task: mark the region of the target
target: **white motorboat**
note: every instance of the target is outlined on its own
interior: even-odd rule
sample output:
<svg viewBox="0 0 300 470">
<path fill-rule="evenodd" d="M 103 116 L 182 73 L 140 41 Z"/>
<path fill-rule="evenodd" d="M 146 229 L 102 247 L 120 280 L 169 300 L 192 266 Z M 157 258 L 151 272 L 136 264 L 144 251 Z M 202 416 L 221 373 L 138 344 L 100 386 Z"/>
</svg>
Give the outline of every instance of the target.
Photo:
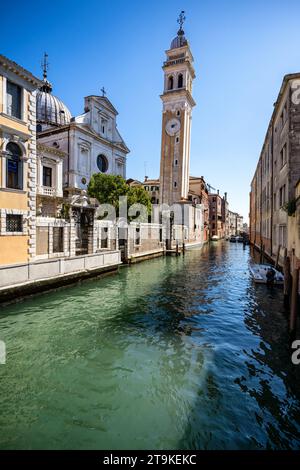
<svg viewBox="0 0 300 470">
<path fill-rule="evenodd" d="M 271 280 L 273 275 L 273 284 L 278 285 L 279 285 L 283 284 L 284 278 L 283 274 L 275 269 L 273 266 L 265 264 L 254 264 L 250 266 L 250 271 L 255 282 L 258 283 L 262 283 L 267 284 L 269 277 L 269 281 Z"/>
</svg>

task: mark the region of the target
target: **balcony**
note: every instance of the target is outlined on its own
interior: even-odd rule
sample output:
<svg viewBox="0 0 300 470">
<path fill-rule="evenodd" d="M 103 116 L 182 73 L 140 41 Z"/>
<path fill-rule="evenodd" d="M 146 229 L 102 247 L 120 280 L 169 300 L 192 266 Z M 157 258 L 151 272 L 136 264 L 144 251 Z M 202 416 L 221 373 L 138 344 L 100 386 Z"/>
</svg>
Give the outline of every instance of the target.
<svg viewBox="0 0 300 470">
<path fill-rule="evenodd" d="M 42 186 L 43 187 L 38 187 L 38 191 L 37 189 L 38 194 L 51 197 L 56 197 L 57 195 L 57 193 L 56 188 L 52 187 Z"/>
</svg>

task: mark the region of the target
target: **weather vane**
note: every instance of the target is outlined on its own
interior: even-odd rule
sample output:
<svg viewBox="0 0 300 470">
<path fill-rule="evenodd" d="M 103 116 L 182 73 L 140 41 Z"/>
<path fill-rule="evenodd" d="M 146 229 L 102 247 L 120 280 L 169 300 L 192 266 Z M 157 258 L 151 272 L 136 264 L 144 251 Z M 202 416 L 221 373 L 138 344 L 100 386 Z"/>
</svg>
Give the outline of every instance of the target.
<svg viewBox="0 0 300 470">
<path fill-rule="evenodd" d="M 49 66 L 48 59 L 48 55 L 45 51 L 44 55 L 44 59 L 41 61 L 41 65 L 43 72 L 43 78 L 46 79 L 47 77 L 47 73 Z"/>
<path fill-rule="evenodd" d="M 104 98 L 107 93 L 104 87 L 104 85 L 100 91 L 102 92 L 102 95 Z"/>
<path fill-rule="evenodd" d="M 185 11 L 181 11 L 181 12 L 177 20 L 177 22 L 180 26 L 180 31 L 182 31 L 182 27 L 184 22 L 186 19 L 185 15 Z"/>
</svg>

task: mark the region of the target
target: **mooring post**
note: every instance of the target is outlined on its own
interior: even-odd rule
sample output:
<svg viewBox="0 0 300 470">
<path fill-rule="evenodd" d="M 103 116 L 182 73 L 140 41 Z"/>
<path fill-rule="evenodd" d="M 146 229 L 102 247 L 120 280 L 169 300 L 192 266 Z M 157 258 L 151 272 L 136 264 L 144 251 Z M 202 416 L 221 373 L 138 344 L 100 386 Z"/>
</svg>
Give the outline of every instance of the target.
<svg viewBox="0 0 300 470">
<path fill-rule="evenodd" d="M 176 241 L 176 256 L 180 255 L 179 254 L 179 248 L 178 241 Z"/>
<path fill-rule="evenodd" d="M 291 286 L 291 282 L 290 263 L 290 259 L 287 255 L 286 257 L 285 255 L 283 268 L 284 280 L 284 304 L 287 308 L 289 306 L 290 294 Z"/>
<path fill-rule="evenodd" d="M 182 249 L 182 253 L 185 254 L 185 244 L 183 241 Z"/>
<path fill-rule="evenodd" d="M 276 258 L 275 269 L 278 269 L 279 259 L 281 245 L 278 246 L 277 254 Z"/>
<path fill-rule="evenodd" d="M 261 241 L 260 248 L 260 262 L 262 265 L 263 261 L 263 244 Z"/>
<path fill-rule="evenodd" d="M 299 268 L 293 270 L 292 283 L 292 291 L 291 302 L 290 323 L 290 335 L 292 341 L 295 338 L 296 334 L 297 319 L 298 303 L 298 299 L 299 277 Z"/>
</svg>

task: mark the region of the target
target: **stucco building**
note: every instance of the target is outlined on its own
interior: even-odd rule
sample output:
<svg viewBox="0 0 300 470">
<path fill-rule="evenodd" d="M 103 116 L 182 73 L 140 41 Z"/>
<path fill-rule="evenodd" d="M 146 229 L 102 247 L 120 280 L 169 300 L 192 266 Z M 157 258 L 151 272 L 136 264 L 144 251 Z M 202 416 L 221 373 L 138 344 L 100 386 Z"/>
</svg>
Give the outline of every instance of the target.
<svg viewBox="0 0 300 470">
<path fill-rule="evenodd" d="M 27 70 L 0 54 L 0 261 L 1 265 L 26 262 L 34 259 L 36 248 L 36 104 L 35 91 L 42 83 Z"/>
<path fill-rule="evenodd" d="M 225 225 L 223 199 L 219 193 L 219 191 L 216 193 L 209 193 L 209 215 L 210 233 L 210 237 L 221 239 L 225 237 Z"/>
<path fill-rule="evenodd" d="M 296 73 L 284 76 L 279 94 L 275 103 L 273 113 L 267 131 L 255 173 L 251 183 L 250 202 L 250 240 L 252 244 L 264 251 L 266 255 L 275 260 L 279 254 L 279 264 L 283 264 L 283 258 L 286 248 L 291 261 L 292 268 L 299 265 L 299 257 L 289 240 L 294 240 L 295 248 L 299 237 L 299 226 L 295 223 L 297 186 L 300 176 L 300 100 L 299 96 L 300 80 L 300 74 Z M 293 217 L 293 223 L 289 220 Z"/>
</svg>

